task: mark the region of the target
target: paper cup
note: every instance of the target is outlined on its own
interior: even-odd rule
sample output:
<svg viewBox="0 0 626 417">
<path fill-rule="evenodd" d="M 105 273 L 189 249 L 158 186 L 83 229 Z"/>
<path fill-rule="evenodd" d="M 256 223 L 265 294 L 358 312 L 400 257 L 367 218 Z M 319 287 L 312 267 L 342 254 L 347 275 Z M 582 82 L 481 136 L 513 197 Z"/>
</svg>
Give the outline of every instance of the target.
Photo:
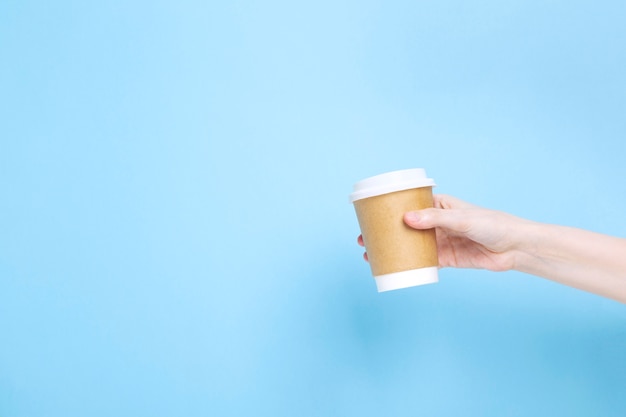
<svg viewBox="0 0 626 417">
<path fill-rule="evenodd" d="M 433 180 L 427 177 L 424 169 L 409 169 L 390 172 L 365 179 L 356 183 L 350 196 L 350 202 L 354 204 L 356 213 L 368 256 L 369 263 L 379 292 L 438 282 L 438 261 L 435 229 L 417 230 L 408 227 L 403 220 L 405 212 L 433 207 L 432 187 L 436 185 Z"/>
</svg>

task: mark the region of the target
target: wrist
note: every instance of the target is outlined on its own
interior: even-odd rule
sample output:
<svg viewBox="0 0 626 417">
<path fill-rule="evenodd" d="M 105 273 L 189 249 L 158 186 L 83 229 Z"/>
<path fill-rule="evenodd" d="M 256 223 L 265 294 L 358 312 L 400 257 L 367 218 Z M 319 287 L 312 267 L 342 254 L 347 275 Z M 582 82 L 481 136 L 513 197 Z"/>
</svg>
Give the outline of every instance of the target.
<svg viewBox="0 0 626 417">
<path fill-rule="evenodd" d="M 541 252 L 540 247 L 541 243 L 545 238 L 545 229 L 546 225 L 536 222 L 524 219 L 518 219 L 512 231 L 514 245 L 511 250 L 513 254 L 512 270 L 527 272 L 533 269 L 533 265 L 540 261 L 539 256 Z"/>
</svg>

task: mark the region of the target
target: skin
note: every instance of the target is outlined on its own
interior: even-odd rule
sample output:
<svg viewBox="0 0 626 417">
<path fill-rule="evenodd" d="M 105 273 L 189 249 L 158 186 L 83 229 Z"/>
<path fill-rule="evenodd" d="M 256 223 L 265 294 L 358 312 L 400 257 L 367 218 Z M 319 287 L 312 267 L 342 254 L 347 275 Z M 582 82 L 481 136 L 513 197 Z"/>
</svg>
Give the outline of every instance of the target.
<svg viewBox="0 0 626 417">
<path fill-rule="evenodd" d="M 434 195 L 434 208 L 405 213 L 404 222 L 413 229 L 436 229 L 440 267 L 486 269 L 492 271 L 516 270 L 549 279 L 556 282 L 626 303 L 626 239 L 609 236 L 580 229 L 530 221 L 503 212 L 482 208 L 448 195 Z M 359 235 L 358 242 L 363 247 L 363 238 Z M 363 256 L 367 261 L 367 252 Z"/>
</svg>

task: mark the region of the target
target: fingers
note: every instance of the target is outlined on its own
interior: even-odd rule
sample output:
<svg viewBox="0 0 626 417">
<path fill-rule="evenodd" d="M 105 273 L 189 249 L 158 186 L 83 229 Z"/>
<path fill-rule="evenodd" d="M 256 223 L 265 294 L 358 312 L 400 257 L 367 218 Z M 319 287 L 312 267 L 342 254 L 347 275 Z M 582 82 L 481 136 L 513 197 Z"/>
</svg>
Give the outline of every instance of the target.
<svg viewBox="0 0 626 417">
<path fill-rule="evenodd" d="M 443 194 L 438 194 L 433 196 L 434 204 L 434 208 L 430 208 L 406 213 L 404 217 L 405 223 L 409 226 L 416 229 L 428 229 L 438 227 L 442 227 L 455 232 L 464 234 L 468 232 L 470 228 L 470 212 L 478 206 L 476 206 L 452 196 Z"/>
<path fill-rule="evenodd" d="M 434 208 L 449 209 L 474 208 L 478 207 L 465 201 L 464 201 L 452 196 L 443 194 L 437 194 L 433 196 L 434 204 Z"/>
<path fill-rule="evenodd" d="M 433 196 L 434 208 L 430 208 L 416 211 L 407 212 L 404 216 L 404 222 L 412 228 L 420 230 L 441 227 L 460 234 L 467 234 L 471 226 L 469 215 L 472 210 L 466 210 L 476 208 L 477 206 L 446 194 L 437 194 Z M 359 235 L 357 241 L 360 246 L 364 247 L 363 235 Z M 362 255 L 367 262 L 367 252 Z"/>
<path fill-rule="evenodd" d="M 441 227 L 459 233 L 464 234 L 468 232 L 470 228 L 470 222 L 468 218 L 469 210 L 445 210 L 434 208 L 423 209 L 423 210 L 407 212 L 404 216 L 404 220 L 407 225 L 415 229 L 429 229 L 437 227 Z"/>
<path fill-rule="evenodd" d="M 364 247 L 364 241 L 362 235 L 359 235 L 357 241 L 357 242 L 360 246 Z M 363 256 L 364 260 L 368 262 L 369 262 L 368 256 L 366 251 L 365 253 L 364 251 Z"/>
</svg>

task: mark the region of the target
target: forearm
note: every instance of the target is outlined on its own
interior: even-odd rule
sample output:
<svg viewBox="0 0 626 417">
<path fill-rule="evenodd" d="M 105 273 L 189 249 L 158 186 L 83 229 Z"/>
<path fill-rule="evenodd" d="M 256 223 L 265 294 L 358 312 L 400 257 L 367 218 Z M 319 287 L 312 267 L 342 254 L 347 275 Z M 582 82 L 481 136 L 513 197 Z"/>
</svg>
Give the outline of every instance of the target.
<svg viewBox="0 0 626 417">
<path fill-rule="evenodd" d="M 626 304 L 626 239 L 609 236 L 574 228 L 547 224 L 531 223 L 523 227 L 532 229 L 523 231 L 525 237 L 520 245 L 514 269 L 549 279 L 570 286 L 611 298 Z"/>
</svg>

